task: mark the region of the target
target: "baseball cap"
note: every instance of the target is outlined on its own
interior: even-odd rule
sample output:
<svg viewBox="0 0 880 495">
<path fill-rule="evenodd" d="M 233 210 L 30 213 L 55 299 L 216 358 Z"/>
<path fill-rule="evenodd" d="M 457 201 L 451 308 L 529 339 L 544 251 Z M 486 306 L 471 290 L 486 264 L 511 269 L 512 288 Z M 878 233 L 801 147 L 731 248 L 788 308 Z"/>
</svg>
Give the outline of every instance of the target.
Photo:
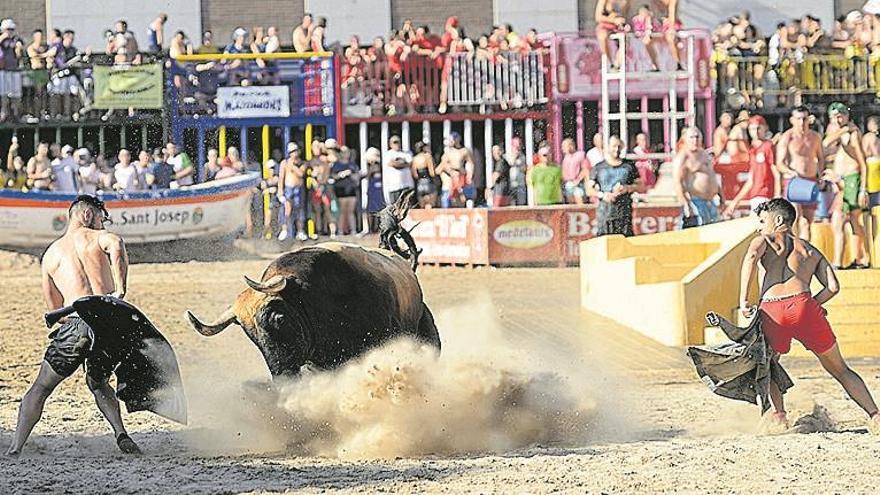
<svg viewBox="0 0 880 495">
<path fill-rule="evenodd" d="M 369 147 L 364 153 L 364 158 L 368 161 L 378 161 L 381 159 L 381 155 L 380 150 L 374 147 Z"/>
<path fill-rule="evenodd" d="M 287 146 L 287 154 L 297 151 L 299 151 L 299 147 L 297 143 L 295 142 L 289 142 Z"/>
<path fill-rule="evenodd" d="M 12 18 L 7 18 L 0 21 L 0 30 L 12 30 L 16 29 L 16 25 Z"/>
<path fill-rule="evenodd" d="M 834 102 L 829 105 L 828 110 L 829 115 L 833 113 L 838 113 L 846 115 L 850 115 L 850 110 L 844 103 L 838 102 Z"/>
<path fill-rule="evenodd" d="M 74 148 L 70 145 L 64 145 L 61 149 L 61 153 L 65 155 L 70 154 L 73 152 Z"/>
<path fill-rule="evenodd" d="M 247 35 L 247 30 L 241 27 L 237 27 L 233 32 L 232 37 L 233 40 L 238 37 Z"/>
<path fill-rule="evenodd" d="M 330 149 L 337 149 L 339 148 L 337 140 L 333 138 L 329 138 L 325 140 L 324 144 L 325 148 Z"/>
</svg>

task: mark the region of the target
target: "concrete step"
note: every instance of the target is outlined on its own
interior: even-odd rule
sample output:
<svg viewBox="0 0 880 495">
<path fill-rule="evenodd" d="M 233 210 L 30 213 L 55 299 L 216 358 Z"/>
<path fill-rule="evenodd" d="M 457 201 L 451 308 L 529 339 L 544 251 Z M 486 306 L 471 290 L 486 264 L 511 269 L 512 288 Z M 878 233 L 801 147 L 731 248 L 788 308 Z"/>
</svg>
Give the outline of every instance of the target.
<svg viewBox="0 0 880 495">
<path fill-rule="evenodd" d="M 853 324 L 872 325 L 880 339 L 880 309 L 877 304 L 850 304 L 839 306 L 829 306 L 825 309 L 829 310 L 827 316 L 832 325 L 846 325 Z"/>
<path fill-rule="evenodd" d="M 844 291 L 851 288 L 858 287 L 880 287 L 880 270 L 876 269 L 865 269 L 861 270 L 840 270 L 836 271 L 837 277 Z"/>
<path fill-rule="evenodd" d="M 829 308 L 853 305 L 873 304 L 877 305 L 878 312 L 880 312 L 880 287 L 846 287 L 825 305 Z"/>
</svg>

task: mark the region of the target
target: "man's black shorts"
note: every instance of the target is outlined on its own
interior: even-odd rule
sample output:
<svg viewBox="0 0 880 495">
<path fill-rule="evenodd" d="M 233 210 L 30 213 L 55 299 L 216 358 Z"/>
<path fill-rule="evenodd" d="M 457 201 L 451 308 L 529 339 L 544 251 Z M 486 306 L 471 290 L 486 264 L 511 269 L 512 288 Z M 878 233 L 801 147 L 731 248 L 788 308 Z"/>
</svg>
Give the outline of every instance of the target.
<svg viewBox="0 0 880 495">
<path fill-rule="evenodd" d="M 94 335 L 91 329 L 82 319 L 70 316 L 62 326 L 50 334 L 51 341 L 46 351 L 44 359 L 56 373 L 65 378 L 73 374 L 78 367 L 85 363 L 87 376 L 100 383 L 105 382 L 109 377 L 115 367 L 110 358 L 106 353 L 92 349 Z"/>
</svg>

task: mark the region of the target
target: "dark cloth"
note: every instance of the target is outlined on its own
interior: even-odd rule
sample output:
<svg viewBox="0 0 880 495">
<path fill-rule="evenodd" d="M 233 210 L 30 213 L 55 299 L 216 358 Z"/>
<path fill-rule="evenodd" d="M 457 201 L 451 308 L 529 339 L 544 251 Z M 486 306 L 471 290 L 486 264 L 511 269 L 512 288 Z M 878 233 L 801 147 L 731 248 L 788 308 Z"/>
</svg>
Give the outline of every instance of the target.
<svg viewBox="0 0 880 495">
<path fill-rule="evenodd" d="M 631 193 L 619 195 L 612 203 L 600 200 L 597 210 L 597 221 L 599 228 L 598 235 L 615 234 L 632 235 L 632 217 L 633 213 Z M 617 185 L 633 185 L 640 177 L 638 170 L 633 161 L 625 160 L 618 166 L 611 166 L 605 160 L 593 166 L 590 172 L 590 178 L 601 193 L 612 192 Z"/>
<path fill-rule="evenodd" d="M 498 174 L 498 177 L 495 182 L 493 188 L 493 192 L 495 195 L 506 196 L 510 196 L 510 165 L 505 157 L 502 157 L 494 161 L 493 168 L 493 172 Z"/>
<path fill-rule="evenodd" d="M 0 41 L 0 70 L 14 70 L 19 68 L 19 59 L 15 52 L 16 45 L 22 41 L 18 36 L 12 36 Z"/>
<path fill-rule="evenodd" d="M 359 179 L 358 181 L 359 167 L 353 163 L 335 162 L 331 168 L 331 176 L 334 180 L 333 189 L 336 197 L 349 197 L 357 195 L 359 188 Z M 343 178 L 337 178 L 340 173 L 350 170 L 351 174 Z"/>
<path fill-rule="evenodd" d="M 170 188 L 170 185 L 174 177 L 174 170 L 172 165 L 165 162 L 155 162 L 150 168 L 150 173 L 154 178 L 154 182 L 151 187 L 154 189 L 165 189 Z"/>
<path fill-rule="evenodd" d="M 106 382 L 116 365 L 105 350 L 96 346 L 94 333 L 85 321 L 77 317 L 70 317 L 63 325 L 49 335 L 51 341 L 46 351 L 44 359 L 57 374 L 65 378 L 71 376 L 79 366 L 85 364 L 87 375 L 95 381 L 101 383 Z"/>
<path fill-rule="evenodd" d="M 380 211 L 385 207 L 385 203 L 383 191 L 382 175 L 375 174 L 370 176 L 368 179 L 367 200 L 367 211 L 373 213 Z"/>
<path fill-rule="evenodd" d="M 747 328 L 737 327 L 727 320 L 712 312 L 707 315 L 708 323 L 718 325 L 732 342 L 712 347 L 689 347 L 687 353 L 693 362 L 700 378 L 713 392 L 721 396 L 760 405 L 762 414 L 768 410 L 770 405 L 768 389 L 771 379 L 784 394 L 793 384 L 790 378 L 771 351 L 761 328 L 762 314 L 760 311 Z"/>
</svg>

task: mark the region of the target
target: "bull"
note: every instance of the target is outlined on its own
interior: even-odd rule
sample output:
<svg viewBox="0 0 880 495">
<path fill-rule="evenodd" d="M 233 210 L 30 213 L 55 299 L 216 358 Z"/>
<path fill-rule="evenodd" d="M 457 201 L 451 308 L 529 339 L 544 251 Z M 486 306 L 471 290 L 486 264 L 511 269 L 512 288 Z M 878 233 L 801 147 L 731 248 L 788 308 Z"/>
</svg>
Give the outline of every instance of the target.
<svg viewBox="0 0 880 495">
<path fill-rule="evenodd" d="M 222 315 L 210 323 L 204 323 L 188 310 L 186 314 L 192 327 L 203 336 L 216 335 L 232 324 L 238 324 L 260 351 L 273 377 L 297 376 L 302 366 L 308 364 L 323 369 L 332 369 L 395 337 L 408 336 L 434 347 L 439 351 L 441 343 L 432 313 L 423 301 L 423 295 L 418 279 L 407 261 L 388 250 L 369 248 L 347 243 L 327 242 L 301 248 L 278 257 L 267 267 L 259 282 L 244 277 L 248 286 Z"/>
</svg>

